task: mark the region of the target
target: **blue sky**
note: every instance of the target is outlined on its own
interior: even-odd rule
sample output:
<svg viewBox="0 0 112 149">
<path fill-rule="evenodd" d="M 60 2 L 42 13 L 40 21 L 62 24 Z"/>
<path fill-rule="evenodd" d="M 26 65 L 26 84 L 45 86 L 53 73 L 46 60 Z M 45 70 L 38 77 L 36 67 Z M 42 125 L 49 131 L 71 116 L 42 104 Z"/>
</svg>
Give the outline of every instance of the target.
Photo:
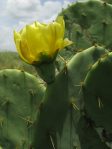
<svg viewBox="0 0 112 149">
<path fill-rule="evenodd" d="M 0 51 L 3 50 L 11 50 L 16 51 L 16 50 L 13 39 L 13 31 L 14 29 L 18 31 L 27 24 L 32 23 L 32 22 L 37 20 L 41 22 L 49 22 L 56 18 L 57 14 L 63 9 L 61 8 L 66 8 L 68 5 L 69 4 L 75 1 L 76 0 L 0 0 Z"/>
</svg>

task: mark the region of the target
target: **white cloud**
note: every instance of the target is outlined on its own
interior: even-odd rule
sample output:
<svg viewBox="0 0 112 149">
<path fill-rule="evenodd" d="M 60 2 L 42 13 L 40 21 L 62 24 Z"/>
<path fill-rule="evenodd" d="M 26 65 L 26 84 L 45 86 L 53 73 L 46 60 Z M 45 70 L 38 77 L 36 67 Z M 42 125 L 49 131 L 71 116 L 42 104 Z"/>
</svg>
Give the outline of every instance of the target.
<svg viewBox="0 0 112 149">
<path fill-rule="evenodd" d="M 57 16 L 60 11 L 61 11 L 62 7 L 61 3 L 58 1 L 52 2 L 54 1 L 47 1 L 47 3 L 46 1 L 42 7 L 41 7 L 38 18 L 39 20 L 44 21 L 45 19 L 45 21 L 50 19 L 53 18 L 53 19 Z"/>
<path fill-rule="evenodd" d="M 38 0 L 7 0 L 7 4 L 9 7 L 10 8 L 16 9 L 14 8 L 22 10 L 23 9 L 34 9 L 36 5 L 37 7 L 38 3 L 40 6 L 40 1 Z"/>
<path fill-rule="evenodd" d="M 69 0 L 65 0 L 62 7 L 65 8 L 70 4 L 70 1 Z"/>
<path fill-rule="evenodd" d="M 11 15 L 13 15 L 11 16 L 17 18 L 22 17 L 29 17 L 34 16 L 36 15 L 36 11 L 38 10 L 41 5 L 39 0 L 8 0 L 7 3 L 7 12 Z"/>
<path fill-rule="evenodd" d="M 13 38 L 13 32 L 11 27 L 7 26 L 0 26 L 0 32 L 1 36 L 0 41 L 0 51 L 5 50 L 14 50 L 15 48 Z"/>
<path fill-rule="evenodd" d="M 50 0 L 45 2 L 42 4 L 41 4 L 40 0 L 22 0 L 24 1 L 16 0 L 8 0 L 7 5 L 7 13 L 8 13 L 15 19 L 21 19 L 23 21 L 30 22 L 36 20 L 43 21 L 47 20 L 51 18 L 55 15 L 55 16 L 61 11 L 62 7 L 62 3 L 58 1 L 54 1 Z"/>
</svg>

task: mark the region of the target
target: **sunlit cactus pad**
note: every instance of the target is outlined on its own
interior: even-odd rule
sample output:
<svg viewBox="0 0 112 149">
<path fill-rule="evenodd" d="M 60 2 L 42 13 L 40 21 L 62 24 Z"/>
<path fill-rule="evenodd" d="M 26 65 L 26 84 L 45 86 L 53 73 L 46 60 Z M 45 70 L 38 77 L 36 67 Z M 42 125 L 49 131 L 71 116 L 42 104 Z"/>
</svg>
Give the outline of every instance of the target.
<svg viewBox="0 0 112 149">
<path fill-rule="evenodd" d="M 0 146 L 1 146 L 5 149 L 29 149 L 32 141 L 32 136 L 34 129 L 34 125 L 38 110 L 36 109 L 38 108 L 43 96 L 44 90 L 44 88 L 41 81 L 35 77 L 23 71 L 17 70 L 5 69 L 7 70 L 1 70 L 0 73 Z"/>
<path fill-rule="evenodd" d="M 66 9 L 62 11 L 62 15 L 64 16 L 66 28 L 66 36 L 69 37 L 70 40 L 74 41 L 74 43 L 70 49 L 68 46 L 68 49 L 72 52 L 79 50 L 83 50 L 97 43 L 100 45 L 104 45 L 107 48 L 112 49 L 112 37 L 111 39 L 112 33 L 112 7 L 110 4 L 103 2 L 105 1 L 93 0 L 89 0 L 91 1 L 77 2 L 72 5 L 71 5 Z"/>
</svg>

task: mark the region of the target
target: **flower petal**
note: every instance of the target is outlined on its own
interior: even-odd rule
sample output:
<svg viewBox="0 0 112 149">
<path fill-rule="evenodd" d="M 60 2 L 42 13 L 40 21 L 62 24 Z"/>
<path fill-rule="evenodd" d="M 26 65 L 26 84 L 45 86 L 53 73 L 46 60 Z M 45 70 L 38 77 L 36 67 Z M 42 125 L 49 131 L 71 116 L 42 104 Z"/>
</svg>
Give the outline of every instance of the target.
<svg viewBox="0 0 112 149">
<path fill-rule="evenodd" d="M 49 49 L 48 44 L 45 42 L 43 36 L 44 38 L 44 36 L 41 31 L 37 28 L 35 28 L 31 26 L 28 26 L 27 24 L 26 29 L 26 37 L 28 45 L 29 49 L 30 47 L 31 52 L 33 55 L 37 55 L 39 53 L 43 51 L 44 53 L 44 51 Z"/>
<path fill-rule="evenodd" d="M 57 20 L 55 21 L 61 25 L 61 28 L 62 36 L 64 36 L 65 28 L 65 23 L 63 17 L 64 16 L 59 16 L 55 19 Z"/>
<path fill-rule="evenodd" d="M 21 59 L 22 58 L 24 58 L 22 59 L 28 63 L 32 64 L 34 60 L 34 54 L 33 56 L 29 48 L 26 40 L 21 40 L 20 43 L 20 51 L 21 55 L 20 56 L 22 55 Z"/>
<path fill-rule="evenodd" d="M 67 38 L 65 38 L 63 42 L 63 48 L 72 44 L 74 43 Z"/>
<path fill-rule="evenodd" d="M 14 31 L 14 39 L 16 47 L 20 57 L 25 61 L 28 62 L 23 55 L 22 55 L 20 46 L 21 38 L 20 34 L 18 32 Z"/>
<path fill-rule="evenodd" d="M 14 41 L 16 42 L 17 39 L 21 39 L 21 35 L 17 32 L 14 30 L 13 34 L 14 36 Z"/>
<path fill-rule="evenodd" d="M 55 51 L 59 50 L 63 48 L 63 39 L 59 39 L 56 41 L 55 48 L 54 46 Z"/>
</svg>

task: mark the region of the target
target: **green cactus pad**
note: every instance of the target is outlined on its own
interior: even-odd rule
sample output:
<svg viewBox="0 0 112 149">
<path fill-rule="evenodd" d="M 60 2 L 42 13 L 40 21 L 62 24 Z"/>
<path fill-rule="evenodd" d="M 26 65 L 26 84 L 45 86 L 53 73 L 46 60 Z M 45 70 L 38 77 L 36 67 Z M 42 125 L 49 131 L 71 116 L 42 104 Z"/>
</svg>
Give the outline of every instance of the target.
<svg viewBox="0 0 112 149">
<path fill-rule="evenodd" d="M 66 72 L 66 70 L 63 70 L 63 72 L 59 74 L 59 75 L 56 79 L 56 81 L 48 85 L 43 102 L 40 108 L 40 113 L 38 117 L 37 118 L 36 132 L 34 142 L 34 148 L 37 149 L 41 148 L 42 149 L 53 149 L 53 145 L 55 149 L 56 147 L 57 149 L 56 132 L 58 132 L 60 136 L 61 135 L 64 121 L 66 117 L 66 114 L 68 110 L 69 105 L 68 96 L 68 78 Z"/>
<path fill-rule="evenodd" d="M 109 149 L 109 148 L 101 139 L 94 128 L 90 125 L 86 118 L 87 117 L 82 116 L 84 117 L 81 117 L 78 124 L 78 128 L 77 131 L 79 135 L 80 145 L 81 143 L 81 149 Z"/>
<path fill-rule="evenodd" d="M 107 54 L 104 58 L 99 59 L 99 61 L 92 67 L 85 80 L 83 90 L 84 94 L 85 108 L 88 114 L 91 118 L 91 119 L 95 121 L 97 127 L 98 126 L 105 128 L 107 131 L 112 132 L 112 118 L 111 120 L 112 112 L 112 53 L 109 53 L 111 54 Z"/>
<path fill-rule="evenodd" d="M 33 138 L 34 125 L 38 110 L 37 110 L 42 99 L 44 92 L 44 88 L 41 81 L 35 77 L 23 71 L 17 70 L 5 69 L 7 70 L 1 70 L 0 73 L 0 146 L 4 149 L 27 149 L 31 147 L 32 138 Z"/>
<path fill-rule="evenodd" d="M 65 36 L 69 37 L 70 40 L 74 41 L 74 43 L 70 48 L 68 47 L 67 46 L 66 51 L 71 51 L 71 53 L 75 52 L 79 50 L 83 50 L 87 48 L 88 48 L 96 43 L 100 44 L 98 45 L 103 45 L 107 48 L 112 49 L 112 37 L 111 39 L 112 33 L 112 6 L 109 4 L 102 1 L 96 0 L 91 0 L 89 1 L 77 2 L 71 5 L 66 9 L 62 11 L 61 15 L 63 15 L 65 20 L 66 29 L 66 33 Z"/>
<path fill-rule="evenodd" d="M 106 49 L 103 47 L 98 46 L 94 46 L 92 47 L 91 47 L 83 51 L 76 54 L 68 63 L 68 67 L 69 83 L 70 87 L 69 89 L 69 93 L 71 97 L 77 98 L 80 96 L 78 96 L 81 89 L 81 87 L 88 72 L 96 61 L 101 57 L 105 55 L 107 53 L 108 53 Z"/>
</svg>

